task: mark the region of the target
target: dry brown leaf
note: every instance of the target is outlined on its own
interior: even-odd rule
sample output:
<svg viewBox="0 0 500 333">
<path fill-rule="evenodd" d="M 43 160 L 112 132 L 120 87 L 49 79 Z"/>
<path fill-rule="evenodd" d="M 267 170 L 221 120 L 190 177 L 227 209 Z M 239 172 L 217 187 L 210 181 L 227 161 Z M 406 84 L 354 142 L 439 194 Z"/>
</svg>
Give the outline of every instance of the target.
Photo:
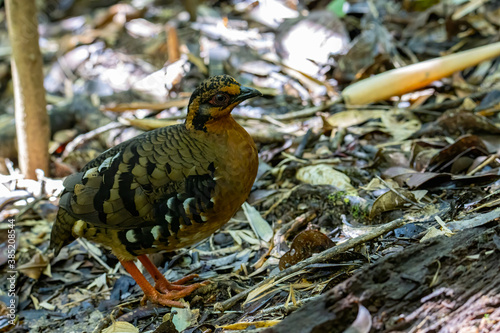
<svg viewBox="0 0 500 333">
<path fill-rule="evenodd" d="M 375 201 L 370 211 L 369 218 L 372 219 L 376 216 L 380 215 L 381 213 L 401 208 L 408 204 L 409 202 L 396 193 L 392 191 L 387 191 L 387 192 L 379 196 Z M 399 187 L 396 191 L 411 201 L 416 201 L 413 193 L 408 190 Z"/>
<path fill-rule="evenodd" d="M 36 253 L 28 263 L 18 266 L 17 269 L 20 272 L 31 278 L 35 279 L 39 279 L 39 278 L 46 268 L 49 262 L 47 258 L 41 253 Z"/>
<path fill-rule="evenodd" d="M 114 321 L 112 325 L 102 331 L 102 333 L 139 333 L 139 330 L 133 325 L 127 322 L 121 321 Z"/>
<path fill-rule="evenodd" d="M 319 164 L 317 165 L 307 166 L 299 169 L 296 176 L 298 180 L 307 183 L 314 185 L 332 185 L 342 191 L 345 191 L 351 194 L 356 194 L 357 190 L 350 184 L 350 180 L 348 176 L 341 172 L 336 170 L 332 167 L 328 165 L 324 164 Z"/>
<path fill-rule="evenodd" d="M 325 235 L 319 231 L 315 230 L 306 230 L 299 233 L 292 241 L 291 249 L 281 257 L 279 264 L 279 269 L 283 270 L 301 261 L 310 257 L 315 253 L 319 253 L 329 248 L 333 247 L 336 244 Z"/>
</svg>

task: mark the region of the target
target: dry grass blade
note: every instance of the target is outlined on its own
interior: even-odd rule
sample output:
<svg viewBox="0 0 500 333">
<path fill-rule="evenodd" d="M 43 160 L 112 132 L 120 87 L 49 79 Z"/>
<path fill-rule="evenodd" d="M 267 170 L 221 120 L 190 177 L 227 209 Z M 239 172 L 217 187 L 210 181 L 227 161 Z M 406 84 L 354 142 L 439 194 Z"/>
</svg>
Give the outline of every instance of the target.
<svg viewBox="0 0 500 333">
<path fill-rule="evenodd" d="M 331 101 L 321 105 L 312 107 L 297 111 L 291 112 L 281 115 L 275 115 L 271 118 L 273 118 L 276 120 L 290 120 L 311 116 L 317 113 L 318 112 L 324 111 L 328 109 L 332 106 L 338 102 L 334 101 Z"/>
<path fill-rule="evenodd" d="M 153 103 L 147 102 L 134 102 L 130 103 L 110 104 L 99 107 L 103 111 L 110 111 L 118 113 L 142 109 L 157 110 L 161 110 L 168 109 L 174 107 L 178 107 L 180 108 L 188 106 L 189 98 L 184 98 L 182 99 L 171 100 L 161 103 L 157 102 Z"/>
</svg>

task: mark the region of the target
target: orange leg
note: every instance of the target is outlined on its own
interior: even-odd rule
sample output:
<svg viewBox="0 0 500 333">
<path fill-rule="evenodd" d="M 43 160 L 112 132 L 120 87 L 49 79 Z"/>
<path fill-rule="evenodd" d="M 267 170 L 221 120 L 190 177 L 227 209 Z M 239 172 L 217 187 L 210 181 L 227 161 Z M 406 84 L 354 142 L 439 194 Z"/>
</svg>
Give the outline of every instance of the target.
<svg viewBox="0 0 500 333">
<path fill-rule="evenodd" d="M 165 293 L 161 293 L 153 287 L 151 285 L 144 276 L 138 269 L 133 261 L 120 261 L 123 266 L 134 279 L 143 291 L 144 292 L 144 296 L 140 303 L 143 304 L 148 300 L 153 303 L 159 304 L 164 306 L 184 308 L 184 305 L 176 300 L 177 300 L 188 295 L 201 286 L 207 284 L 204 282 L 195 284 L 188 286 L 182 286 L 182 290 L 171 289 Z"/>
<path fill-rule="evenodd" d="M 172 290 L 183 290 L 188 287 L 182 285 L 199 276 L 196 274 L 192 274 L 185 277 L 174 282 L 170 283 L 150 260 L 146 255 L 141 255 L 137 257 L 139 260 L 153 278 L 155 282 L 155 288 L 159 291 L 163 293 L 167 293 Z M 202 284 L 194 284 L 199 286 L 209 284 L 206 282 L 202 282 Z"/>
</svg>

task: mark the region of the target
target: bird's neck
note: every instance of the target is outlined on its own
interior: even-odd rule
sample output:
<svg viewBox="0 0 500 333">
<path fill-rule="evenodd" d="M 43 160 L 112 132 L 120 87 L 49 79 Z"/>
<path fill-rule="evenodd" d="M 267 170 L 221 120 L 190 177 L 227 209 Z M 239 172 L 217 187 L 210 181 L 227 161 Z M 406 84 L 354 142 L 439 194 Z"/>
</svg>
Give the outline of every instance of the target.
<svg viewBox="0 0 500 333">
<path fill-rule="evenodd" d="M 205 124 L 206 131 L 207 133 L 222 134 L 226 132 L 236 130 L 234 129 L 240 130 L 244 130 L 234 119 L 229 113 L 228 115 L 215 119 L 208 120 Z"/>
</svg>

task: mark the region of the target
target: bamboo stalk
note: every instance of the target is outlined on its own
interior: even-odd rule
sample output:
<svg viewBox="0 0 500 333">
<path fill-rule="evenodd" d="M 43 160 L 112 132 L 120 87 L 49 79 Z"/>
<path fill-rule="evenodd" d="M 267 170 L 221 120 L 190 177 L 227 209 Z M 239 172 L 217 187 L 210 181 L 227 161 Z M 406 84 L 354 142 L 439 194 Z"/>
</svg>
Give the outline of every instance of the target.
<svg viewBox="0 0 500 333">
<path fill-rule="evenodd" d="M 434 81 L 450 75 L 453 73 L 478 64 L 483 61 L 500 56 L 500 42 L 496 43 L 425 61 L 385 72 L 355 83 L 347 87 L 342 94 L 344 100 L 347 105 L 363 105 L 397 96 L 422 88 Z"/>
</svg>

